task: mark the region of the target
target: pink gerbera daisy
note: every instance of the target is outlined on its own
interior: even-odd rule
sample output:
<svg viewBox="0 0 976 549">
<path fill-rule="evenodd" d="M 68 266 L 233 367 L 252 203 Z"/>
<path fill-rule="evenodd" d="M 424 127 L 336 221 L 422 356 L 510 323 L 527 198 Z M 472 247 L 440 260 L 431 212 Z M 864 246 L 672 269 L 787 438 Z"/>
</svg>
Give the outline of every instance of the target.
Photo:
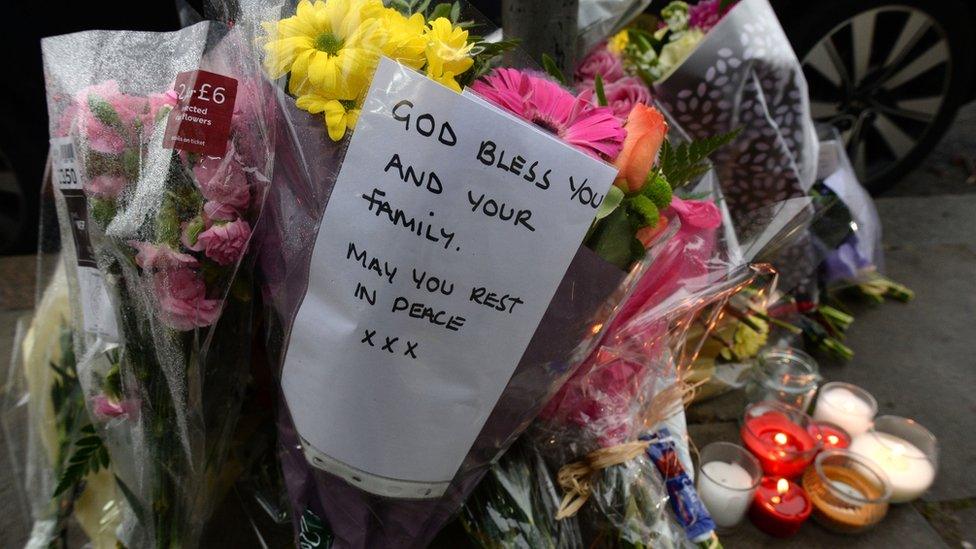
<svg viewBox="0 0 976 549">
<path fill-rule="evenodd" d="M 562 140 L 592 156 L 611 160 L 620 152 L 626 132 L 611 108 L 595 106 L 583 99 L 577 97 L 554 82 L 542 77 L 507 68 L 501 68 L 473 84 L 470 88 L 487 100 L 532 123 L 556 135 Z"/>
</svg>

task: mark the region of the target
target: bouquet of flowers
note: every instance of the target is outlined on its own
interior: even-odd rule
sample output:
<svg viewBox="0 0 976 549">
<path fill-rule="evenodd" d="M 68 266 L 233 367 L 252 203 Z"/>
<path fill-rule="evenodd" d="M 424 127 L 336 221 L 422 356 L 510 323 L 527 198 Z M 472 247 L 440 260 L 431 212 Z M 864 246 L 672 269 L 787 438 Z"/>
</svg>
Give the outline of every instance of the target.
<svg viewBox="0 0 976 549">
<path fill-rule="evenodd" d="M 309 519 L 339 546 L 423 546 L 449 518 L 493 461 L 519 435 L 547 399 L 589 354 L 660 247 L 678 232 L 678 223 L 660 214 L 671 205 L 672 183 L 650 168 L 667 128 L 662 113 L 645 105 L 621 118 L 599 94 L 577 94 L 538 71 L 494 67 L 509 44 L 484 42 L 484 27 L 472 24 L 465 6 L 421 2 L 329 1 L 301 2 L 287 17 L 266 22 L 265 63 L 269 76 L 282 79 L 278 115 L 285 130 L 277 144 L 274 179 L 259 234 L 263 293 L 269 306 L 271 362 L 281 365 L 282 406 L 279 421 L 283 464 L 298 538 L 307 535 Z M 468 306 L 468 314 L 449 310 L 459 282 L 473 274 L 464 261 L 487 261 L 476 274 L 484 280 L 541 280 L 558 273 L 537 310 L 539 317 L 501 348 L 489 337 L 470 338 L 461 349 L 451 342 L 482 314 Z M 481 285 L 463 293 L 466 300 L 514 316 L 530 300 L 512 291 L 487 292 Z M 390 333 L 398 312 L 448 330 L 429 340 L 454 351 L 443 361 L 414 353 L 425 348 L 424 331 L 405 325 Z M 667 157 L 689 179 L 702 172 L 707 146 Z M 576 219 L 580 205 L 587 209 L 573 229 L 546 233 L 545 219 Z M 547 198 L 526 209 L 522 190 L 567 197 L 568 206 Z M 444 203 L 459 197 L 466 213 L 451 227 Z M 545 246 L 516 260 L 525 236 Z M 349 278 L 364 272 L 382 285 L 379 292 L 370 280 L 350 283 Z M 403 276 L 412 276 L 411 289 L 392 292 Z M 442 252 L 465 253 L 465 260 L 441 260 Z M 498 221 L 516 229 L 516 234 L 496 233 Z M 518 323 L 491 328 L 498 338 Z M 616 186 L 611 161 L 622 171 Z M 466 156 L 449 156 L 468 144 Z"/>
<path fill-rule="evenodd" d="M 79 441 L 56 491 L 61 493 L 89 471 L 112 462 L 112 472 L 128 506 L 120 538 L 128 546 L 176 547 L 196 544 L 205 521 L 227 487 L 223 466 L 250 370 L 250 336 L 254 313 L 249 244 L 270 177 L 273 144 L 265 88 L 242 30 L 205 22 L 172 34 L 92 31 L 43 40 L 61 226 L 69 257 L 75 257 L 72 296 L 84 329 L 75 342 L 78 378 L 93 423 L 89 438 Z"/>
<path fill-rule="evenodd" d="M 705 0 L 697 3 L 671 2 L 661 9 L 657 22 L 639 19 L 586 57 L 576 72 L 578 81 L 592 80 L 600 73 L 608 88 L 620 79 L 642 79 L 666 112 L 693 138 L 700 139 L 741 128 L 735 139 L 711 156 L 725 198 L 741 239 L 746 240 L 769 228 L 765 221 L 778 215 L 771 211 L 790 199 L 805 201 L 816 177 L 818 142 L 809 109 L 803 72 L 767 0 Z M 783 289 L 802 288 L 804 292 L 816 294 L 814 275 L 817 259 L 805 229 L 812 217 L 812 209 L 805 219 L 795 219 L 800 226 L 791 242 L 781 239 L 781 248 L 760 259 L 771 261 L 781 272 Z"/>
</svg>

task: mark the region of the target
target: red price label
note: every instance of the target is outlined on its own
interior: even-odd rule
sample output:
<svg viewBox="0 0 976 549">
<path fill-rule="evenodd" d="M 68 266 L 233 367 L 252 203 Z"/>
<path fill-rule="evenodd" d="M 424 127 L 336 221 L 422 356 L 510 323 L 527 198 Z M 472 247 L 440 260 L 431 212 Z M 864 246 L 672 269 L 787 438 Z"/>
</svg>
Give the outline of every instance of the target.
<svg viewBox="0 0 976 549">
<path fill-rule="evenodd" d="M 211 156 L 223 156 L 227 148 L 237 88 L 237 80 L 218 74 L 199 70 L 180 73 L 176 80 L 175 90 L 178 95 L 178 104 L 170 113 L 164 139 L 164 147 L 205 154 Z"/>
</svg>

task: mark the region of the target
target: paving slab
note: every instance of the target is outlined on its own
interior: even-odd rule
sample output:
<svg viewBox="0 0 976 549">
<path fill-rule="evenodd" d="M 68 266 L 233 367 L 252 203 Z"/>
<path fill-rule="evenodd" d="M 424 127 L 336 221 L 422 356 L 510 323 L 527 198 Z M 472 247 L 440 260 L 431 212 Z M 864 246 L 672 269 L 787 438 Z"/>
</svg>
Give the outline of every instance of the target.
<svg viewBox="0 0 976 549">
<path fill-rule="evenodd" d="M 891 198 L 878 198 L 875 203 L 883 223 L 883 241 L 888 250 L 895 250 L 908 246 L 935 245 L 939 244 L 972 243 L 976 237 L 976 194 L 917 197 Z M 892 260 L 886 261 L 890 265 Z"/>
<path fill-rule="evenodd" d="M 846 535 L 831 533 L 812 520 L 802 526 L 796 536 L 785 540 L 768 536 L 754 527 L 747 519 L 735 530 L 720 537 L 724 547 L 730 549 L 766 547 L 780 549 L 798 549 L 827 548 L 864 549 L 912 547 L 934 549 L 948 546 L 917 510 L 910 505 L 890 507 L 888 515 L 881 524 L 869 531 L 855 535 Z"/>
<path fill-rule="evenodd" d="M 0 430 L 0 482 L 0 501 L 7 504 L 7 511 L 0 513 L 0 547 L 21 547 L 25 544 L 29 530 L 29 519 L 26 503 L 20 488 L 20 477 L 16 474 L 18 470 L 12 460 L 15 454 L 13 450 L 22 439 L 24 432 L 20 430 L 9 434 L 17 440 L 8 439 L 7 433 Z M 7 387 L 15 329 L 18 322 L 24 315 L 24 311 L 0 311 L 0 393 Z M 0 404 L 4 397 L 0 394 Z M 8 410 L 0 410 L 5 415 Z M 4 416 L 4 420 L 12 419 Z"/>
<path fill-rule="evenodd" d="M 858 308 L 847 342 L 855 351 L 855 358 L 847 365 L 821 359 L 821 370 L 827 379 L 847 381 L 863 387 L 878 398 L 880 413 L 914 418 L 938 436 L 941 451 L 938 478 L 925 498 L 933 501 L 958 499 L 976 496 L 976 478 L 970 470 L 976 460 L 976 440 L 971 435 L 976 424 L 976 349 L 974 321 L 976 317 L 976 246 L 955 243 L 905 247 L 888 252 L 889 275 L 916 290 L 916 300 L 906 304 L 889 302 L 881 306 Z"/>
</svg>

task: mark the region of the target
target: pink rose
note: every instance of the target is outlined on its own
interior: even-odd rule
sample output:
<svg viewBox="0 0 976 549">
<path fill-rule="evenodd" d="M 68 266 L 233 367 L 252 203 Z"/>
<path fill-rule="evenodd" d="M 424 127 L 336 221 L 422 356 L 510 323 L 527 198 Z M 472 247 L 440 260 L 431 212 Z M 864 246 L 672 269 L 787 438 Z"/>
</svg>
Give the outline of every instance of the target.
<svg viewBox="0 0 976 549">
<path fill-rule="evenodd" d="M 605 93 L 608 104 L 613 110 L 615 115 L 622 120 L 626 119 L 635 105 L 638 104 L 650 105 L 652 100 L 650 91 L 644 82 L 639 78 L 631 76 L 627 76 L 605 86 Z"/>
<path fill-rule="evenodd" d="M 138 250 L 135 259 L 137 265 L 144 270 L 150 271 L 180 269 L 197 266 L 197 260 L 193 257 L 189 255 L 177 252 L 167 245 L 164 244 L 158 245 L 146 242 L 136 241 L 129 241 L 128 244 Z"/>
<path fill-rule="evenodd" d="M 670 208 L 674 210 L 680 218 L 682 225 L 692 226 L 701 229 L 713 229 L 718 227 L 722 221 L 722 216 L 717 206 L 712 201 L 694 200 L 683 200 L 676 196 L 673 196 Z"/>
<path fill-rule="evenodd" d="M 576 71 L 576 77 L 577 81 L 586 82 L 593 82 L 598 74 L 605 84 L 613 82 L 625 76 L 624 68 L 619 57 L 607 49 L 605 44 L 602 44 L 589 54 L 578 67 Z M 584 87 L 592 87 L 592 85 L 588 85 Z"/>
<path fill-rule="evenodd" d="M 723 11 L 721 8 L 721 0 L 702 0 L 696 4 L 689 5 L 688 10 L 688 23 L 690 27 L 699 29 L 704 32 L 707 32 L 715 26 L 736 3 L 732 1 Z"/>
<path fill-rule="evenodd" d="M 196 242 L 202 246 L 207 257 L 222 265 L 232 264 L 239 260 L 246 249 L 251 233 L 250 227 L 246 221 L 239 219 L 230 223 L 216 224 L 200 234 Z"/>
<path fill-rule="evenodd" d="M 186 268 L 158 272 L 154 278 L 154 290 L 159 303 L 160 317 L 163 323 L 177 330 L 183 331 L 211 325 L 220 315 L 220 300 L 206 299 L 206 288 L 203 280 L 196 271 Z"/>
<path fill-rule="evenodd" d="M 99 175 L 86 182 L 85 187 L 85 191 L 90 195 L 100 198 L 115 198 L 124 189 L 127 184 L 126 178 L 114 175 Z"/>
<path fill-rule="evenodd" d="M 245 210 L 250 200 L 250 194 L 246 176 L 241 166 L 234 158 L 234 148 L 230 147 L 224 157 L 203 157 L 193 169 L 197 182 L 202 194 L 207 200 L 217 202 L 239 210 Z"/>
</svg>

